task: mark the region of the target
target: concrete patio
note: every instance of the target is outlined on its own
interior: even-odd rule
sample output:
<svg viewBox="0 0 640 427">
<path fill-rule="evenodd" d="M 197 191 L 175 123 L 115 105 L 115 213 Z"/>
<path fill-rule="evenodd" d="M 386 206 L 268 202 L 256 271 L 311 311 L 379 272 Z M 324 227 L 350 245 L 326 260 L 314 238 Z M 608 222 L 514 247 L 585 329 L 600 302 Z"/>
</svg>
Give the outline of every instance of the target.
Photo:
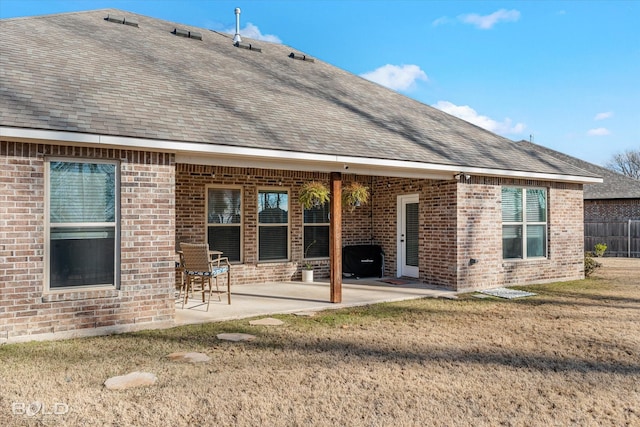
<svg viewBox="0 0 640 427">
<path fill-rule="evenodd" d="M 344 279 L 342 287 L 342 303 L 329 303 L 330 290 L 329 279 L 312 283 L 293 282 L 279 282 L 250 285 L 232 286 L 232 304 L 228 305 L 224 294 L 221 301 L 217 301 L 217 296 L 213 294 L 208 313 L 206 309 L 206 304 L 202 304 L 199 293 L 194 295 L 182 309 L 182 301 L 176 297 L 176 307 L 175 324 L 180 325 L 203 323 L 285 313 L 308 312 L 356 306 L 362 306 L 371 304 L 429 297 L 436 298 L 440 297 L 449 298 L 455 297 L 456 292 L 445 288 L 410 282 L 397 285 L 383 282 L 379 279 L 371 278 L 367 279 Z"/>
</svg>

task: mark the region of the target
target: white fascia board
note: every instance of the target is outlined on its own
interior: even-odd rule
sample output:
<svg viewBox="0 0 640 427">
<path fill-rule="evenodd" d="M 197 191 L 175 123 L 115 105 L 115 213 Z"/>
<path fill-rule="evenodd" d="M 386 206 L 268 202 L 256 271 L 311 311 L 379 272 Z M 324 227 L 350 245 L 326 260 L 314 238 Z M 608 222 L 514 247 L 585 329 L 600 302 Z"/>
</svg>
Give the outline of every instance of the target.
<svg viewBox="0 0 640 427">
<path fill-rule="evenodd" d="M 529 179 L 547 181 L 579 183 L 585 184 L 588 183 L 602 183 L 604 179 L 595 177 L 589 177 L 573 175 L 565 175 L 546 173 L 540 173 L 523 171 L 507 170 L 484 168 L 476 168 L 462 167 L 459 172 L 467 173 L 471 175 L 485 175 L 498 177 L 524 179 Z"/>
<path fill-rule="evenodd" d="M 338 161 L 348 165 L 361 164 L 366 164 L 370 166 L 393 167 L 401 168 L 406 167 L 417 169 L 424 169 L 432 171 L 445 173 L 450 171 L 449 180 L 454 175 L 462 172 L 471 175 L 477 175 L 501 177 L 520 178 L 532 179 L 550 181 L 558 181 L 580 183 L 599 183 L 603 182 L 602 178 L 598 178 L 544 173 L 486 168 L 466 167 L 451 165 L 411 162 L 379 159 L 359 158 L 353 158 L 342 156 L 338 156 Z"/>
<path fill-rule="evenodd" d="M 276 168 L 295 170 L 336 172 L 341 171 L 346 173 L 429 179 L 452 179 L 459 172 L 477 175 L 578 183 L 601 183 L 603 179 L 589 177 L 470 167 L 429 163 L 309 153 L 212 144 L 165 140 L 160 140 L 58 131 L 6 127 L 0 126 L 0 137 L 12 138 L 24 141 L 41 143 L 46 142 L 61 144 L 132 148 L 175 153 L 177 163 L 217 164 L 226 166 Z"/>
<path fill-rule="evenodd" d="M 189 155 L 178 153 L 175 158 L 177 163 L 210 165 L 215 166 L 245 167 L 320 172 L 329 173 L 339 171 L 349 174 L 362 175 L 381 175 L 390 177 L 411 178 L 443 180 L 449 180 L 453 178 L 453 174 L 426 170 L 403 168 L 382 168 L 366 163 L 359 164 L 351 163 L 347 169 L 343 162 L 336 162 L 335 156 L 325 156 L 333 159 L 324 161 L 304 159 L 300 160 L 264 158 L 228 157 L 216 157 L 196 155 Z"/>
<path fill-rule="evenodd" d="M 20 128 L 2 127 L 0 129 L 0 137 L 14 138 L 26 141 L 41 143 L 44 141 L 49 141 L 57 143 L 69 143 L 92 144 L 99 144 L 100 136 L 98 135 L 81 133 L 43 130 Z"/>
</svg>

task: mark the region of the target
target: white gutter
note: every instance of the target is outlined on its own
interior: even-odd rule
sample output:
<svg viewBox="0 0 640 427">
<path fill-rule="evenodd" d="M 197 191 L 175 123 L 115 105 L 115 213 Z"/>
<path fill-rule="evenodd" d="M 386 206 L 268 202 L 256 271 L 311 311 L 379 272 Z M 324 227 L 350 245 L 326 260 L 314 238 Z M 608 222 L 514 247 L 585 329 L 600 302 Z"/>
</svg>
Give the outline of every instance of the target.
<svg viewBox="0 0 640 427">
<path fill-rule="evenodd" d="M 581 183 L 602 183 L 602 178 L 544 173 L 540 173 L 473 167 L 466 167 L 428 163 L 337 155 L 320 154 L 212 144 L 101 135 L 71 132 L 5 127 L 0 127 L 0 137 L 26 142 L 49 143 L 61 145 L 102 146 L 106 148 L 121 148 L 146 150 L 175 153 L 177 163 L 205 164 L 225 166 L 248 167 L 331 172 L 340 171 L 357 174 L 430 179 L 453 179 L 454 175 L 461 172 L 476 175 Z"/>
</svg>

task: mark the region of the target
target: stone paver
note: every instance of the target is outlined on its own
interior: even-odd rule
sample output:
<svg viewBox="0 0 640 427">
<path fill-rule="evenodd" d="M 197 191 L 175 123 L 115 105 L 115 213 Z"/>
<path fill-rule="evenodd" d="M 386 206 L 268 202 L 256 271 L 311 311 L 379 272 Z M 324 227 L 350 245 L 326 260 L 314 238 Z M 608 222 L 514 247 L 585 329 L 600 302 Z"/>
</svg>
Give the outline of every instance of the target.
<svg viewBox="0 0 640 427">
<path fill-rule="evenodd" d="M 152 385 L 157 381 L 157 377 L 154 374 L 146 372 L 131 372 L 131 373 L 121 376 L 112 377 L 106 380 L 104 384 L 108 390 L 119 390 Z"/>
<path fill-rule="evenodd" d="M 195 352 L 175 352 L 166 356 L 170 359 L 174 361 L 179 361 L 193 363 L 208 362 L 212 359 L 209 356 L 203 353 Z"/>
<path fill-rule="evenodd" d="M 263 318 L 261 319 L 249 321 L 250 325 L 254 326 L 258 325 L 267 326 L 279 326 L 285 324 L 282 320 L 274 318 Z"/>
<path fill-rule="evenodd" d="M 255 340 L 256 336 L 250 334 L 240 333 L 222 333 L 217 335 L 217 338 L 221 340 L 231 341 L 233 342 L 250 341 Z"/>
</svg>

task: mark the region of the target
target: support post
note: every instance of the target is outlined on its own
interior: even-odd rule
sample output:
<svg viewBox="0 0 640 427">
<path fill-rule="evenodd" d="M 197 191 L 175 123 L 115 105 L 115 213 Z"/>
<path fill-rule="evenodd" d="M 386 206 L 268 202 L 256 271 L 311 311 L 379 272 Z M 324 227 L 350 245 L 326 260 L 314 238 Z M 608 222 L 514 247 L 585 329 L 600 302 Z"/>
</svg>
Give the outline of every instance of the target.
<svg viewBox="0 0 640 427">
<path fill-rule="evenodd" d="M 342 198 L 341 194 L 342 188 L 342 176 L 340 172 L 332 172 L 330 176 L 330 190 L 331 194 L 330 207 L 330 302 L 334 303 L 338 303 L 342 302 L 342 208 Z"/>
</svg>

